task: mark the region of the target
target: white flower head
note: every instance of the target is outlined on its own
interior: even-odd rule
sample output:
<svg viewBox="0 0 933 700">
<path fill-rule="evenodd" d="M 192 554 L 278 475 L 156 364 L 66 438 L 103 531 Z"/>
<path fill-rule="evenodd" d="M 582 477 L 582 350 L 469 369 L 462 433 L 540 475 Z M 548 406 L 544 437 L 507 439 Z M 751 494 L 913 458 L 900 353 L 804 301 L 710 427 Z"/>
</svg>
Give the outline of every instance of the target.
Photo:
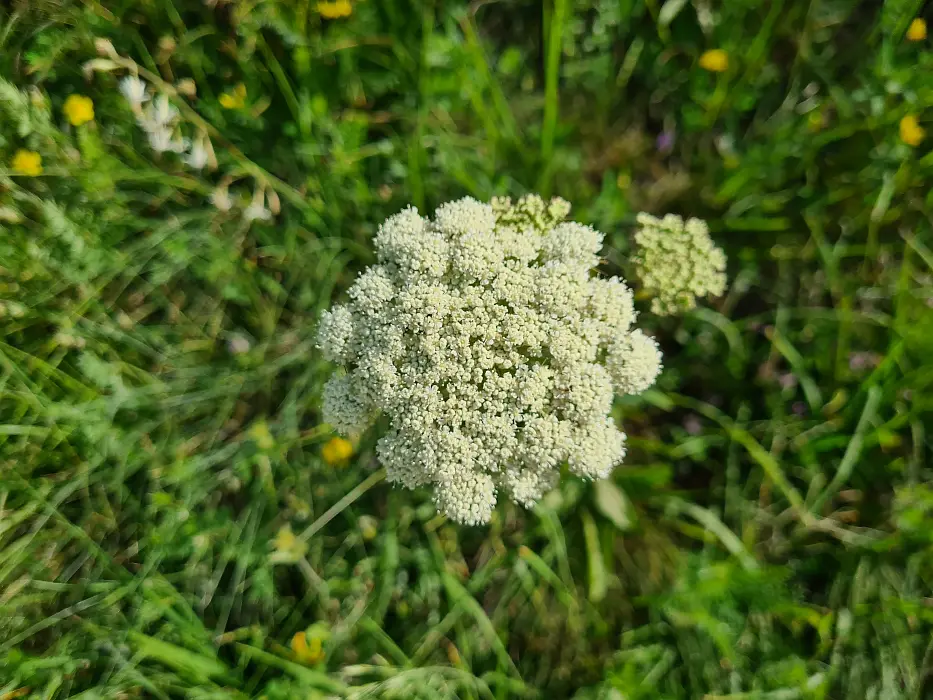
<svg viewBox="0 0 933 700">
<path fill-rule="evenodd" d="M 200 170 L 209 164 L 210 157 L 210 153 L 205 143 L 205 138 L 198 138 L 193 143 L 189 152 L 184 159 L 186 164 L 195 169 Z"/>
<path fill-rule="evenodd" d="M 264 221 L 271 220 L 272 216 L 272 212 L 265 206 L 265 193 L 263 188 L 257 188 L 254 192 L 251 202 L 243 211 L 243 216 L 245 220 L 249 222 L 256 221 Z"/>
<path fill-rule="evenodd" d="M 272 214 L 264 205 L 252 203 L 244 209 L 243 212 L 244 219 L 248 221 L 266 221 L 271 220 Z"/>
<path fill-rule="evenodd" d="M 171 129 L 178 118 L 179 114 L 178 110 L 173 106 L 166 95 L 160 94 L 148 105 L 138 118 L 140 126 L 146 131 L 151 133 L 166 129 Z"/>
<path fill-rule="evenodd" d="M 222 212 L 227 212 L 233 207 L 233 200 L 229 193 L 228 186 L 224 184 L 221 184 L 212 191 L 210 198 L 211 204 L 217 209 Z"/>
<path fill-rule="evenodd" d="M 636 217 L 640 227 L 635 234 L 637 252 L 633 259 L 637 275 L 645 291 L 652 297 L 652 312 L 661 315 L 673 315 L 695 308 L 697 298 L 722 295 L 726 288 L 726 255 L 712 242 L 707 225 L 700 219 L 692 218 L 685 221 L 677 215 L 668 215 L 660 219 L 643 213 Z"/>
<path fill-rule="evenodd" d="M 362 273 L 349 292 L 349 301 L 325 313 L 318 328 L 318 348 L 347 371 L 329 380 L 324 392 L 323 417 L 342 433 L 359 434 L 380 413 L 388 419 L 389 430 L 377 443 L 377 454 L 392 481 L 407 487 L 430 486 L 437 508 L 457 523 L 487 523 L 499 496 L 530 507 L 556 482 L 563 465 L 584 478 L 605 478 L 625 455 L 625 436 L 609 416 L 614 394 L 640 389 L 654 380 L 660 365 L 656 344 L 646 349 L 640 331 L 631 330 L 635 319 L 632 293 L 620 279 L 600 279 L 594 272 L 604 237 L 592 228 L 563 221 L 570 209 L 566 202 L 524 198 L 516 205 L 501 199 L 492 206 L 467 198 L 440 206 L 432 220 L 409 208 L 389 218 L 378 230 L 375 241 L 378 263 Z M 650 363 L 653 348 L 658 362 Z"/>
<path fill-rule="evenodd" d="M 151 148 L 158 153 L 170 152 L 177 153 L 182 153 L 188 148 L 188 141 L 182 137 L 176 136 L 171 128 L 167 127 L 158 127 L 147 131 L 147 138 Z"/>
<path fill-rule="evenodd" d="M 134 111 L 139 111 L 143 103 L 149 101 L 150 97 L 148 93 L 148 88 L 146 83 L 134 75 L 129 75 L 120 80 L 119 89 Z"/>
</svg>

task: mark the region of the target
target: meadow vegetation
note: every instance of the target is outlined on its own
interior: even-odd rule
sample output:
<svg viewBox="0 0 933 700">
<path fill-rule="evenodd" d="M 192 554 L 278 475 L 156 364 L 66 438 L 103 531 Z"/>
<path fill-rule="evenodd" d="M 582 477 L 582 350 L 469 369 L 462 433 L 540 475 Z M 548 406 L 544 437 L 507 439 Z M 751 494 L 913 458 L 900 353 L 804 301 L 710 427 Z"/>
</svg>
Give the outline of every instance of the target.
<svg viewBox="0 0 933 700">
<path fill-rule="evenodd" d="M 933 138 L 926 138 L 933 106 L 933 63 L 920 0 L 694 0 L 562 0 L 465 3 L 442 0 L 14 0 L 0 6 L 0 698 L 510 698 L 778 700 L 933 698 L 933 552 L 930 420 L 933 407 Z M 321 416 L 322 387 L 334 369 L 314 346 L 318 320 L 373 261 L 376 226 L 410 204 L 427 213 L 467 194 L 483 201 L 528 192 L 572 202 L 570 218 L 606 233 L 601 271 L 610 276 L 629 265 L 638 212 L 702 217 L 728 256 L 728 292 L 677 317 L 640 316 L 638 324 L 660 342 L 665 367 L 652 390 L 618 400 L 612 411 L 629 436 L 626 463 L 604 482 L 566 478 L 531 511 L 502 501 L 487 525 L 467 528 L 439 517 L 427 491 L 394 488 L 383 480 L 374 450 L 379 425 L 353 442 L 340 441 Z"/>
</svg>

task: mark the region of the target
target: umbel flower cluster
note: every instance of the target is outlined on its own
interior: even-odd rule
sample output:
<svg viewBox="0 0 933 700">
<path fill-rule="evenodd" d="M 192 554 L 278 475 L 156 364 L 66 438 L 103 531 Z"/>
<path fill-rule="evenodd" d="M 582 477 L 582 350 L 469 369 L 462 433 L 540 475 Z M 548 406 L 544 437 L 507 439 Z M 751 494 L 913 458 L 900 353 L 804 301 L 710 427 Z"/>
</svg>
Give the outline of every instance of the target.
<svg viewBox="0 0 933 700">
<path fill-rule="evenodd" d="M 685 221 L 677 215 L 668 215 L 660 219 L 644 213 L 637 216 L 639 227 L 635 234 L 636 253 L 633 259 L 636 273 L 645 293 L 652 298 L 651 312 L 661 315 L 674 315 L 695 308 L 697 297 L 720 296 L 726 289 L 726 258 L 722 250 L 713 243 L 706 223 L 693 217 Z"/>
<path fill-rule="evenodd" d="M 346 435 L 358 434 L 380 413 L 388 418 L 388 432 L 378 441 L 377 452 L 390 480 L 410 488 L 430 485 L 437 508 L 457 523 L 474 524 L 487 522 L 500 494 L 529 508 L 556 482 L 562 466 L 585 478 L 605 478 L 625 455 L 625 437 L 609 416 L 614 394 L 637 394 L 653 384 L 662 361 L 656 342 L 636 328 L 632 292 L 620 278 L 601 278 L 594 273 L 604 236 L 593 228 L 564 220 L 570 209 L 565 201 L 526 197 L 515 203 L 499 198 L 490 205 L 468 198 L 441 205 L 430 220 L 411 207 L 385 220 L 374 239 L 378 263 L 363 272 L 349 291 L 349 302 L 324 313 L 319 328 L 319 347 L 327 357 L 347 370 L 331 377 L 323 392 L 324 419 Z"/>
</svg>

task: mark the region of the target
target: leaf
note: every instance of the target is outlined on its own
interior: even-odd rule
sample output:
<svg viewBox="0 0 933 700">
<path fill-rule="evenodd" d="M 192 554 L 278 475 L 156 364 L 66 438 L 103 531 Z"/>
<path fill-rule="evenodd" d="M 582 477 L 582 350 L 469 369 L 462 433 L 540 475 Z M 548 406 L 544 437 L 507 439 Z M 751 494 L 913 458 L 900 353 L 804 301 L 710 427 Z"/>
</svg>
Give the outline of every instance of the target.
<svg viewBox="0 0 933 700">
<path fill-rule="evenodd" d="M 884 175 L 883 184 L 873 208 L 871 212 L 871 221 L 874 223 L 880 222 L 884 217 L 890 206 L 891 201 L 896 189 L 896 183 L 893 174 L 889 172 Z"/>
<path fill-rule="evenodd" d="M 595 495 L 595 504 L 598 511 L 611 521 L 618 529 L 624 532 L 629 530 L 633 527 L 635 520 L 632 506 L 624 491 L 615 483 L 607 479 L 595 481 L 594 487 Z"/>
<path fill-rule="evenodd" d="M 119 64 L 111 60 L 102 58 L 98 58 L 87 61 L 83 65 L 83 70 L 85 77 L 89 78 L 94 71 L 105 72 L 110 72 L 119 68 L 120 68 Z"/>
<path fill-rule="evenodd" d="M 194 679 L 200 683 L 207 683 L 211 678 L 224 677 L 230 672 L 225 665 L 215 658 L 197 653 L 189 649 L 181 647 L 131 630 L 129 637 L 140 658 L 151 658 L 169 667 Z"/>
<path fill-rule="evenodd" d="M 599 543 L 599 534 L 597 526 L 588 510 L 584 510 L 581 515 L 584 531 L 585 542 L 587 554 L 589 585 L 589 600 L 595 604 L 604 598 L 608 587 L 606 569 Z"/>
<path fill-rule="evenodd" d="M 791 220 L 786 217 L 763 217 L 750 216 L 746 217 L 737 217 L 727 218 L 723 221 L 727 229 L 734 230 L 751 232 L 770 231 L 782 231 L 790 229 L 792 224 Z"/>
<path fill-rule="evenodd" d="M 753 555 L 749 552 L 736 534 L 726 526 L 718 516 L 711 511 L 696 504 L 675 497 L 671 497 L 666 500 L 669 513 L 684 513 L 690 516 L 717 538 L 730 553 L 737 557 L 746 570 L 758 570 L 758 564 Z"/>
<path fill-rule="evenodd" d="M 672 411 L 676 405 L 668 396 L 661 392 L 653 389 L 649 389 L 641 394 L 641 398 L 651 405 L 662 410 L 668 411 Z"/>
<path fill-rule="evenodd" d="M 324 672 L 311 669 L 261 649 L 237 642 L 234 647 L 247 658 L 261 662 L 267 666 L 280 669 L 304 684 L 330 692 L 343 694 L 346 688 L 341 681 Z"/>
<path fill-rule="evenodd" d="M 662 27 L 666 27 L 670 25 L 676 17 L 686 5 L 686 0 L 667 0 L 662 7 L 658 16 L 658 24 Z"/>
</svg>

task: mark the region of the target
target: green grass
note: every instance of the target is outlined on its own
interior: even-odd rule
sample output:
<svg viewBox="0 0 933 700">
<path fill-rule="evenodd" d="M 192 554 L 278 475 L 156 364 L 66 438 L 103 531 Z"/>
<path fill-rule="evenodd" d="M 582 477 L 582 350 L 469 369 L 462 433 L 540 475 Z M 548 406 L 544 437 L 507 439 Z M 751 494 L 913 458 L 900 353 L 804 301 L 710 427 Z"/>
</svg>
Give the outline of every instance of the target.
<svg viewBox="0 0 933 700">
<path fill-rule="evenodd" d="M 203 3 L 199 0 L 7 2 L 0 16 L 0 698 L 536 698 L 881 699 L 933 697 L 933 495 L 929 430 L 933 402 L 933 215 L 931 138 L 913 149 L 899 140 L 898 121 L 911 113 L 931 130 L 933 52 L 903 35 L 922 3 L 788 0 L 714 4 L 625 0 L 478 3 L 359 0 L 349 17 L 326 21 L 308 0 Z M 665 351 L 665 371 L 655 389 L 615 407 L 631 441 L 627 464 L 601 487 L 568 479 L 532 513 L 503 504 L 489 528 L 457 528 L 436 515 L 426 494 L 394 489 L 382 480 L 369 433 L 346 467 L 325 465 L 318 397 L 330 369 L 312 347 L 316 318 L 372 259 L 370 240 L 379 222 L 410 202 L 428 210 L 450 198 L 527 192 L 561 195 L 574 203 L 573 217 L 607 232 L 606 273 L 624 268 L 636 211 L 703 215 L 729 256 L 730 292 L 682 319 L 646 320 Z M 197 96 L 177 98 L 188 129 L 209 132 L 221 168 L 200 173 L 151 150 L 116 85 L 132 69 L 169 90 L 190 78 Z M 209 195 L 227 177 L 238 197 L 263 187 L 282 207 L 273 221 L 249 224 L 210 205 Z M 322 661 L 294 655 L 290 639 L 307 628 L 327 631 Z M 72 92 L 94 99 L 95 121 L 72 128 L 61 113 Z M 42 154 L 44 174 L 23 178 L 7 167 L 20 147 Z M 729 71 L 708 74 L 696 60 L 709 47 L 729 52 Z M 241 82 L 248 93 L 242 109 L 223 109 L 218 98 Z M 300 540 L 282 551 L 286 525 Z"/>
</svg>

